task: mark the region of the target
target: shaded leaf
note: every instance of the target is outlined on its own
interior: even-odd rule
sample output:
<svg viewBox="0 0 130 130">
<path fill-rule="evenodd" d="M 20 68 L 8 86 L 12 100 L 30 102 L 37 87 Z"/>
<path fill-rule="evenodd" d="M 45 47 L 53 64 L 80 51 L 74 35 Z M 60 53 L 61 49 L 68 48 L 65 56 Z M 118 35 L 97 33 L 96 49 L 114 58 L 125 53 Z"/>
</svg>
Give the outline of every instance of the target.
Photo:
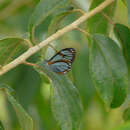
<svg viewBox="0 0 130 130">
<path fill-rule="evenodd" d="M 44 91 L 42 90 L 47 88 L 45 88 L 46 86 L 44 85 L 46 85 L 45 83 L 41 88 L 42 88 L 39 92 L 37 95 L 37 97 L 35 101 L 37 106 L 38 114 L 41 116 L 39 117 L 43 120 L 41 122 L 43 127 L 47 130 L 61 130 L 59 129 L 58 128 L 56 121 L 53 116 L 53 114 L 51 110 L 51 105 L 49 100 L 46 100 L 42 92 L 41 91 L 41 90 Z M 50 93 L 49 94 L 50 96 Z"/>
<path fill-rule="evenodd" d="M 111 106 L 112 108 L 119 107 L 124 101 L 126 97 L 127 93 L 128 81 L 128 77 L 127 68 L 122 54 L 119 47 L 117 45 L 113 40 L 109 38 L 102 35 L 96 34 L 93 38 L 93 43 L 90 52 L 90 70 L 92 78 L 95 84 L 95 86 L 99 94 L 107 106 Z"/>
<path fill-rule="evenodd" d="M 130 29 L 128 27 L 121 24 L 115 24 L 114 31 L 114 32 L 118 39 L 121 43 L 123 49 L 123 53 L 126 59 L 128 66 L 129 68 L 130 66 Z"/>
<path fill-rule="evenodd" d="M 0 130 L 5 130 L 3 125 L 1 121 L 0 122 Z"/>
<path fill-rule="evenodd" d="M 129 80 L 128 84 L 129 82 L 128 87 L 129 87 L 128 90 L 128 98 L 127 96 L 128 103 L 130 99 L 129 95 L 130 97 L 130 30 L 127 26 L 120 24 L 115 24 L 114 31 L 115 34 L 118 40 L 120 41 L 122 48 L 123 53 L 128 67 L 128 82 Z"/>
<path fill-rule="evenodd" d="M 75 61 L 73 64 L 73 68 L 72 71 L 73 69 L 74 81 L 75 85 L 78 87 L 81 97 L 83 101 L 84 106 L 87 107 L 95 93 L 95 89 L 93 84 L 92 81 L 89 71 L 89 53 L 88 46 L 84 46 L 86 47 L 83 47 L 83 49 L 81 49 L 79 54 L 77 54 Z"/>
<path fill-rule="evenodd" d="M 4 65 L 8 63 L 20 55 L 25 51 L 27 50 L 27 45 L 25 44 L 23 39 L 17 38 L 8 38 L 0 40 L 0 58 L 1 56 L 0 61 L 0 65 Z"/>
<path fill-rule="evenodd" d="M 33 100 L 35 99 L 35 95 L 36 95 L 40 88 L 41 83 L 41 79 L 39 75 L 40 74 L 36 72 L 33 68 L 23 65 L 19 65 L 19 66 L 12 70 L 1 76 L 0 77 L 0 81 L 7 84 L 11 86 L 13 86 L 13 90 L 14 88 L 17 94 L 18 96 L 19 94 L 19 99 L 20 103 L 24 106 L 24 109 L 28 108 L 31 103 L 32 105 Z"/>
<path fill-rule="evenodd" d="M 29 105 L 32 104 L 33 100 L 34 102 L 35 97 L 38 92 L 40 88 L 41 83 L 41 79 L 39 75 L 33 68 L 26 66 L 24 66 L 24 68 L 23 66 L 19 72 L 19 75 L 13 84 L 16 91 L 17 91 L 17 95 L 19 95 L 19 99 L 20 103 L 24 106 L 25 109 L 28 108 Z M 19 83 L 20 80 L 20 85 Z"/>
<path fill-rule="evenodd" d="M 68 11 L 67 12 L 63 12 L 55 16 L 54 17 L 50 24 L 48 28 L 48 36 L 56 32 L 58 28 L 58 26 L 63 19 L 70 14 L 74 12 Z"/>
<path fill-rule="evenodd" d="M 52 111 L 56 119 L 62 130 L 75 130 L 79 128 L 79 124 L 81 119 L 82 109 L 82 107 L 78 91 L 77 90 L 71 82 L 63 75 L 59 75 L 51 71 L 51 70 L 47 64 L 46 62 L 43 62 L 37 65 L 41 66 L 40 67 L 39 72 L 47 75 L 52 81 L 52 87 L 53 85 L 51 97 Z"/>
<path fill-rule="evenodd" d="M 125 109 L 125 110 L 123 114 L 123 118 L 125 121 L 129 121 L 130 119 L 130 108 L 129 108 Z"/>
<path fill-rule="evenodd" d="M 0 10 L 4 9 L 5 8 L 10 4 L 11 0 L 7 0 L 5 1 L 1 1 L 0 4 Z"/>
<path fill-rule="evenodd" d="M 22 129 L 23 130 L 33 130 L 33 122 L 31 118 L 26 112 L 23 108 L 14 97 L 14 93 L 15 94 L 13 89 L 8 86 L 4 84 L 0 84 L 0 89 L 4 91 L 7 95 L 7 97 L 9 101 L 12 105 L 15 111 L 17 116 Z"/>
<path fill-rule="evenodd" d="M 54 1 L 50 0 L 41 0 L 36 7 L 31 17 L 30 18 L 29 23 L 28 27 L 29 25 L 30 39 L 33 43 L 34 41 L 34 35 L 36 26 L 37 26 L 51 14 L 55 11 L 60 8 L 63 8 L 68 5 L 68 0 L 52 0 Z"/>
</svg>

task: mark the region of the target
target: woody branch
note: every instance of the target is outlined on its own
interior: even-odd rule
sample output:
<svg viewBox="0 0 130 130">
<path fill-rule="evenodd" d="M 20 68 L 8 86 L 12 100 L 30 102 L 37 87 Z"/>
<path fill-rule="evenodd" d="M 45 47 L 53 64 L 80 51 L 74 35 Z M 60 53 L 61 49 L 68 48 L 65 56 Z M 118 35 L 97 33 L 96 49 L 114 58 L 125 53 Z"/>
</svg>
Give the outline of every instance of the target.
<svg viewBox="0 0 130 130">
<path fill-rule="evenodd" d="M 45 40 L 34 46 L 30 48 L 24 53 L 20 56 L 8 64 L 4 66 L 0 69 L 0 75 L 1 75 L 7 72 L 20 64 L 24 63 L 26 60 L 27 59 L 32 55 L 37 52 L 44 47 L 50 43 L 66 33 L 77 28 L 78 26 L 89 18 L 102 11 L 105 7 L 109 6 L 113 1 L 114 3 L 114 0 L 105 0 L 104 2 L 99 5 L 99 6 L 87 13 L 82 15 L 82 16 L 69 25 L 61 29 L 54 34 L 49 37 Z"/>
</svg>

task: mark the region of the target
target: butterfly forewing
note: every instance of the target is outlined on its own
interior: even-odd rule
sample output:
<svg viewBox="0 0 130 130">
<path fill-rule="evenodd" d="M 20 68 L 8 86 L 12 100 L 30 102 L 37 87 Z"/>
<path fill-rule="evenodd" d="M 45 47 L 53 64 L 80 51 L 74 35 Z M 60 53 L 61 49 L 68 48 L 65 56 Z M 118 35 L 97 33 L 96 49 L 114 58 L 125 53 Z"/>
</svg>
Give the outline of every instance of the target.
<svg viewBox="0 0 130 130">
<path fill-rule="evenodd" d="M 74 60 L 75 56 L 75 50 L 72 48 L 66 48 L 64 49 L 63 49 L 53 56 L 49 61 L 54 62 L 60 60 L 64 60 L 62 59 L 67 60 L 68 60 L 72 62 Z"/>
<path fill-rule="evenodd" d="M 64 74 L 70 70 L 72 66 L 72 62 L 74 61 L 75 55 L 75 50 L 72 48 L 67 48 L 63 49 L 60 51 L 49 60 L 48 59 L 48 64 L 53 71 L 60 74 Z"/>
</svg>

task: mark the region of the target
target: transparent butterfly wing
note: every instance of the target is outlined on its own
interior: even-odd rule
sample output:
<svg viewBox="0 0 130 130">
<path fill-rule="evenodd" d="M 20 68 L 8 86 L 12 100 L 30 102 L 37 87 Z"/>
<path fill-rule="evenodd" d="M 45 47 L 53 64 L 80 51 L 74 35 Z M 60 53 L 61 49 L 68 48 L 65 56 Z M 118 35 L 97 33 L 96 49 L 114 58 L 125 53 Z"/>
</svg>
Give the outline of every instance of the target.
<svg viewBox="0 0 130 130">
<path fill-rule="evenodd" d="M 70 70 L 71 68 L 71 63 L 69 63 L 62 61 L 59 61 L 55 62 L 55 63 L 50 65 L 50 68 L 55 72 L 60 74 L 64 74 Z"/>
<path fill-rule="evenodd" d="M 63 49 L 51 58 L 49 61 L 53 62 L 61 60 L 67 60 L 72 62 L 74 60 L 75 56 L 75 50 L 72 48 L 67 48 Z"/>
<path fill-rule="evenodd" d="M 75 50 L 72 48 L 66 48 L 64 49 L 63 49 L 55 55 L 49 60 L 48 59 L 48 64 L 53 71 L 60 74 L 64 74 L 70 70 L 72 66 L 72 63 L 75 57 Z"/>
</svg>

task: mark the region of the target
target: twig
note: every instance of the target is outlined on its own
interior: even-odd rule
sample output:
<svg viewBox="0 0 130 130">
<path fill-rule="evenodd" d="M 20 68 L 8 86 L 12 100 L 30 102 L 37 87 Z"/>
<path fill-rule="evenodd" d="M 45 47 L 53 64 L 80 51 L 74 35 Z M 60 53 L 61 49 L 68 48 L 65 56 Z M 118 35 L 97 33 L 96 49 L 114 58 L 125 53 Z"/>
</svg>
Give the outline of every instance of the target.
<svg viewBox="0 0 130 130">
<path fill-rule="evenodd" d="M 50 46 L 54 51 L 55 49 L 56 54 L 58 51 L 53 45 L 49 44 L 47 45 Z"/>
<path fill-rule="evenodd" d="M 29 66 L 38 67 L 38 65 L 36 64 L 25 61 L 22 63 Z"/>
<path fill-rule="evenodd" d="M 33 46 L 29 39 L 25 39 L 23 40 L 27 43 L 25 43 L 29 48 L 33 47 Z"/>
<path fill-rule="evenodd" d="M 36 67 L 38 69 L 42 70 L 44 72 L 43 68 L 36 64 L 25 61 L 22 63 L 29 66 Z"/>
<path fill-rule="evenodd" d="M 81 14 L 85 14 L 87 13 L 80 9 L 73 9 L 72 12 L 80 12 Z"/>
<path fill-rule="evenodd" d="M 92 36 L 89 34 L 89 33 L 82 29 L 78 27 L 76 27 L 76 29 L 90 37 Z"/>
<path fill-rule="evenodd" d="M 13 68 L 19 65 L 20 64 L 21 64 L 28 58 L 32 55 L 37 52 L 42 48 L 48 44 L 55 40 L 64 34 L 70 31 L 75 29 L 79 25 L 85 21 L 89 18 L 102 11 L 102 10 L 113 2 L 115 1 L 113 0 L 106 0 L 97 7 L 86 14 L 85 14 L 69 25 L 58 31 L 54 34 L 49 37 L 48 38 L 37 45 L 34 45 L 36 46 L 30 48 L 24 53 L 20 56 L 8 64 L 2 67 L 2 69 L 0 71 L 0 75 L 1 75 L 7 72 Z"/>
<path fill-rule="evenodd" d="M 100 13 L 110 22 L 108 23 L 112 23 L 110 24 L 115 25 L 111 18 L 108 16 L 103 12 Z"/>
</svg>

